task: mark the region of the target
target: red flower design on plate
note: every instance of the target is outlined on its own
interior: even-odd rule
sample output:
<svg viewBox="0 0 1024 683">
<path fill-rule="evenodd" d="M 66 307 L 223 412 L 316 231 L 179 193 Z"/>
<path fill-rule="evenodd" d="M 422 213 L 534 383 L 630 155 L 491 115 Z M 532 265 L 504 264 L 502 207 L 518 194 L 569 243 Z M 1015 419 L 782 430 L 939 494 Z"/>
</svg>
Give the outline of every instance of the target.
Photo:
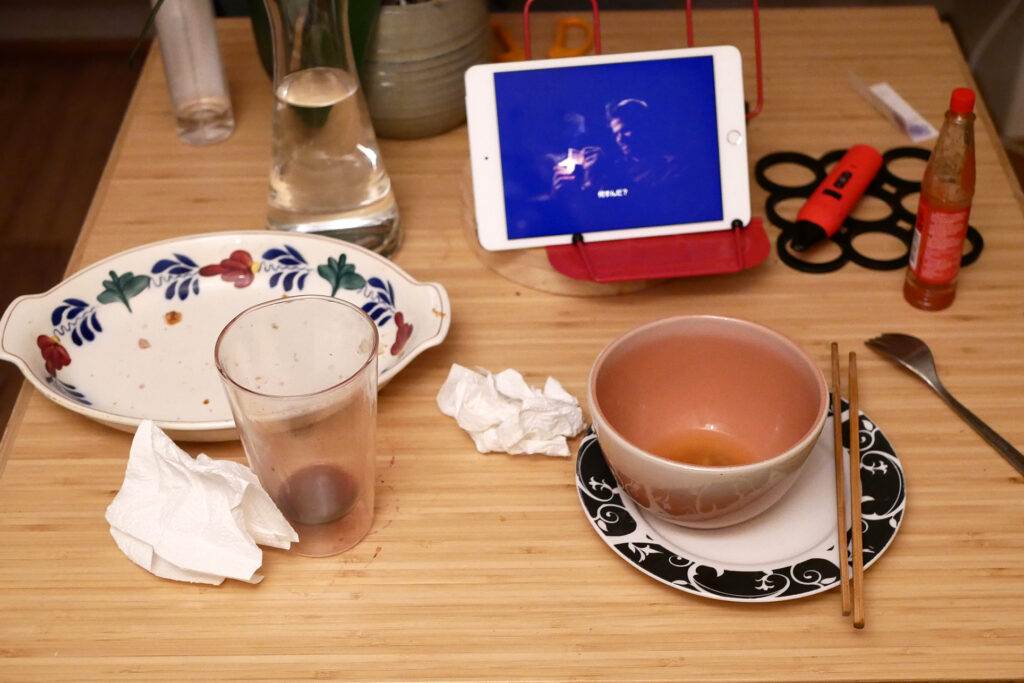
<svg viewBox="0 0 1024 683">
<path fill-rule="evenodd" d="M 398 328 L 394 342 L 391 348 L 391 354 L 396 356 L 400 353 L 411 336 L 413 331 L 413 324 L 404 322 L 404 315 L 400 312 L 396 312 L 394 316 L 394 320 Z"/>
<path fill-rule="evenodd" d="M 37 345 L 40 350 L 45 363 L 45 367 L 48 373 L 52 376 L 56 375 L 57 371 L 71 363 L 71 358 L 67 351 L 55 336 L 39 335 L 37 338 Z"/>
<path fill-rule="evenodd" d="M 208 265 L 201 268 L 198 273 L 203 276 L 211 276 L 220 275 L 221 279 L 227 282 L 232 282 L 236 288 L 243 288 L 248 286 L 253 282 L 255 273 L 259 271 L 259 263 L 255 262 L 247 251 L 237 250 L 232 252 L 229 258 L 221 260 L 219 264 Z"/>
</svg>

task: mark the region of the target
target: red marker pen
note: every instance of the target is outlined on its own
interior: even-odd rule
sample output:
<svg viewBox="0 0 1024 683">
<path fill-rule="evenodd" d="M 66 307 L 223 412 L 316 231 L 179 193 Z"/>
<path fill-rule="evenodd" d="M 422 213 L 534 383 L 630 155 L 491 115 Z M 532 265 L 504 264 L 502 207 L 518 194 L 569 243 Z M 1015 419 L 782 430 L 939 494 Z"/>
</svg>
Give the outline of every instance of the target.
<svg viewBox="0 0 1024 683">
<path fill-rule="evenodd" d="M 867 145 L 858 144 L 850 148 L 839 161 L 831 172 L 814 191 L 797 215 L 796 226 L 790 245 L 793 250 L 800 252 L 835 234 L 856 203 L 876 176 L 882 165 L 882 155 L 875 149 Z"/>
</svg>

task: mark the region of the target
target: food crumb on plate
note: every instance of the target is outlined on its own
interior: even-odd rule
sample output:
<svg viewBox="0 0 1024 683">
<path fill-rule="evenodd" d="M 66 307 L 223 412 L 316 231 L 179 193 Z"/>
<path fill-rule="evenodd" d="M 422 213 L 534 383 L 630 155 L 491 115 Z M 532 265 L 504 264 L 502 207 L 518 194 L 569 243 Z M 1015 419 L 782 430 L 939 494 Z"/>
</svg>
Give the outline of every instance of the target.
<svg viewBox="0 0 1024 683">
<path fill-rule="evenodd" d="M 180 322 L 182 318 L 182 314 L 180 312 L 171 310 L 164 315 L 165 322 L 169 325 L 174 325 Z"/>
</svg>

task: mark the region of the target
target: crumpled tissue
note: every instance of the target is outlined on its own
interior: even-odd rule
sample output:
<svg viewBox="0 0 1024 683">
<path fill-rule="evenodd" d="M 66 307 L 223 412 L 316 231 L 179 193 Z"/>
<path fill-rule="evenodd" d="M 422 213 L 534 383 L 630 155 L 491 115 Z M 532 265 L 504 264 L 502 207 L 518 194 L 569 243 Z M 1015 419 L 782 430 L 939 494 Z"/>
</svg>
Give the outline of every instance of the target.
<svg viewBox="0 0 1024 683">
<path fill-rule="evenodd" d="M 512 454 L 538 454 L 569 456 L 567 438 L 578 435 L 584 427 L 582 413 L 578 401 L 552 377 L 548 377 L 543 390 L 528 386 L 520 372 L 508 369 L 494 375 L 483 369 L 475 371 L 454 363 L 448 377 L 438 393 L 437 403 L 442 413 L 455 418 L 458 425 L 469 433 L 479 452 L 506 452 Z"/>
<path fill-rule="evenodd" d="M 114 541 L 129 559 L 157 576 L 182 581 L 220 585 L 226 577 L 257 584 L 263 577 L 256 573 L 262 564 L 262 552 L 257 544 L 286 549 L 299 538 L 248 467 L 232 461 L 214 460 L 202 453 L 194 460 L 150 420 L 139 424 L 131 447 L 123 485 L 105 513 Z"/>
</svg>

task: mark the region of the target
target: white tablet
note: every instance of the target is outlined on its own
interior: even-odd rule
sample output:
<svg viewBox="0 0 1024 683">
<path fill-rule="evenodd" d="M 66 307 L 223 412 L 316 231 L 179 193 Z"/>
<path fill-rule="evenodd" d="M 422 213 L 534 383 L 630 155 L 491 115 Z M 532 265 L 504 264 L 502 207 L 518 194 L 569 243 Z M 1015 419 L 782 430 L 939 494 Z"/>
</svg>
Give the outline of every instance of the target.
<svg viewBox="0 0 1024 683">
<path fill-rule="evenodd" d="M 751 219 L 741 56 L 734 46 L 708 47 L 472 66 L 465 74 L 467 115 L 478 239 L 486 250 L 505 250 L 571 243 L 577 233 L 586 242 L 728 229 Z"/>
</svg>

